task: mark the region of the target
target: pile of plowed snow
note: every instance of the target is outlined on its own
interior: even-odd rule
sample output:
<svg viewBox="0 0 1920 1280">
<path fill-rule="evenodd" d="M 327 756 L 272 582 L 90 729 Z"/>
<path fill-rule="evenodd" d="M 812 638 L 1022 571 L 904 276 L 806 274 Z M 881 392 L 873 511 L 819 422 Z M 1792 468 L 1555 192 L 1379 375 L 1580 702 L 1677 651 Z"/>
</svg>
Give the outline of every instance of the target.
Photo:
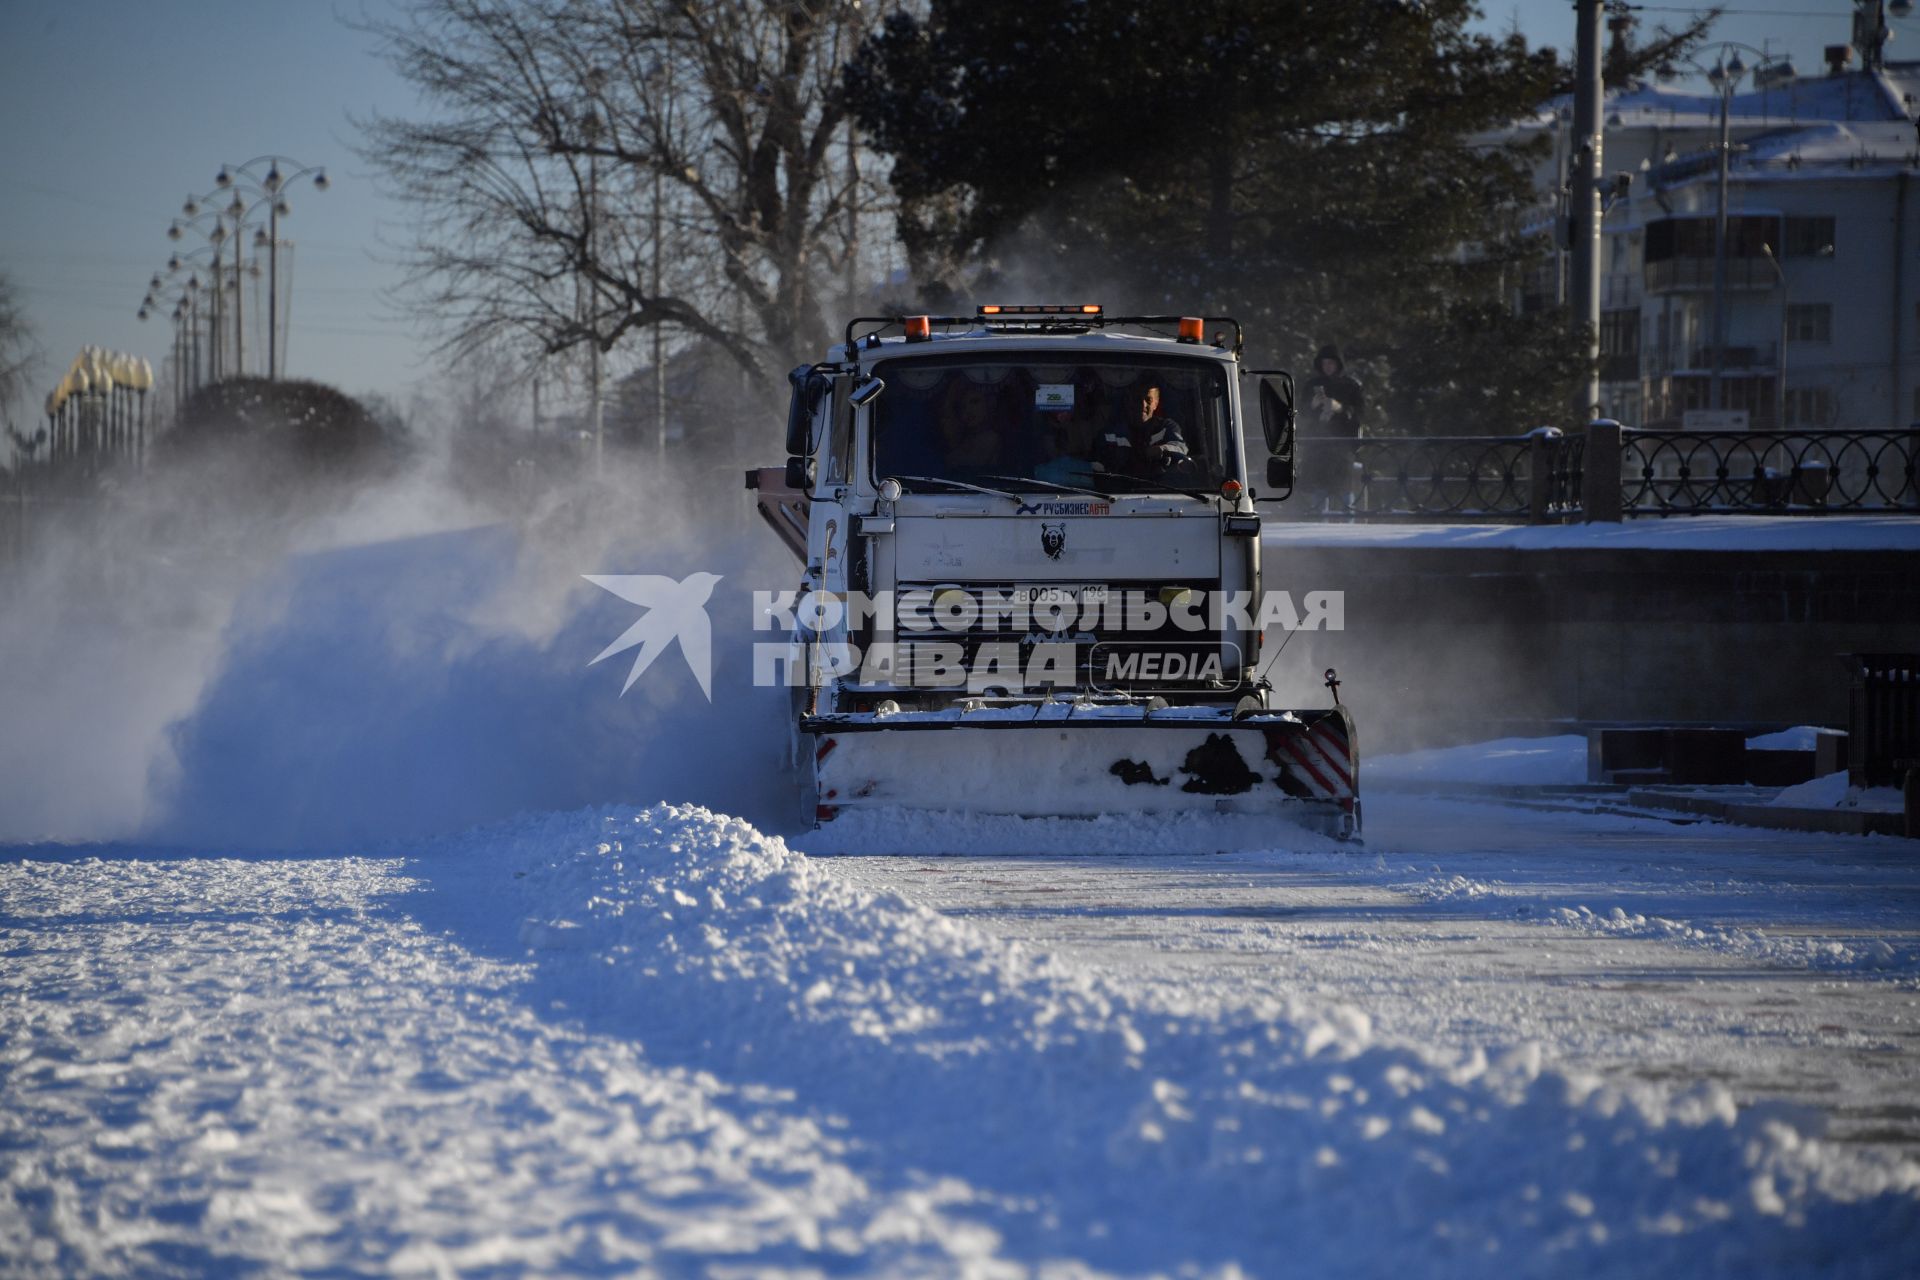
<svg viewBox="0 0 1920 1280">
<path fill-rule="evenodd" d="M 1655 1103 L 1541 1068 L 1537 1056 L 1440 1062 L 1374 1042 L 1365 1014 L 1263 1006 L 1224 1018 L 1145 1008 L 1096 975 L 894 898 L 857 893 L 751 825 L 695 808 L 662 806 L 547 817 L 466 835 L 413 864 L 438 890 L 409 905 L 426 925 L 534 962 L 538 995 L 569 1014 L 634 1034 L 653 1059 L 780 1087 L 844 1120 L 855 1148 L 880 1167 L 957 1178 L 1043 1213 L 995 1223 L 1018 1255 L 1132 1271 L 1236 1263 L 1263 1274 L 1282 1266 L 1317 1274 L 1418 1269 L 1419 1273 L 1890 1274 L 1920 1270 L 1920 1166 L 1853 1159 L 1765 1114 L 1737 1111 L 1728 1093 L 1711 1083 Z"/>
</svg>

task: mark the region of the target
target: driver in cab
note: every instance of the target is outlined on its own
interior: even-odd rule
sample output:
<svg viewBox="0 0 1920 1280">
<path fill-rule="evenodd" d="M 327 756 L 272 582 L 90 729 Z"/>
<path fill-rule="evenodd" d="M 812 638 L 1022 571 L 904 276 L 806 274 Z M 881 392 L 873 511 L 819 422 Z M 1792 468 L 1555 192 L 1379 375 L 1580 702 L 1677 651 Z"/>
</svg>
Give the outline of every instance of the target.
<svg viewBox="0 0 1920 1280">
<path fill-rule="evenodd" d="M 1181 428 L 1174 420 L 1160 413 L 1162 394 L 1158 384 L 1148 383 L 1138 389 L 1124 423 L 1102 434 L 1094 464 L 1095 470 L 1150 479 L 1157 478 L 1189 461 L 1189 449 Z"/>
</svg>

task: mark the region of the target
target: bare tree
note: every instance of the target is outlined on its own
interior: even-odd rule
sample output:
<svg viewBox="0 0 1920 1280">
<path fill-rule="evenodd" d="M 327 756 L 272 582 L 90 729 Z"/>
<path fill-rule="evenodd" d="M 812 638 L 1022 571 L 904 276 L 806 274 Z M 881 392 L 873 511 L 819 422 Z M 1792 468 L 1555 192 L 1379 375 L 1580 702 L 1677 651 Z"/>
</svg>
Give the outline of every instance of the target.
<svg viewBox="0 0 1920 1280">
<path fill-rule="evenodd" d="M 0 272 L 0 406 L 10 406 L 16 398 L 27 392 L 29 378 L 39 358 L 39 349 L 25 311 L 18 288 L 9 276 Z"/>
<path fill-rule="evenodd" d="M 0 272 L 0 422 L 4 422 L 6 439 L 11 444 L 15 463 L 23 456 L 31 456 L 41 443 L 31 433 L 23 434 L 12 424 L 15 405 L 30 393 L 29 381 L 40 357 L 40 350 L 16 285 L 9 276 Z M 0 445 L 0 455 L 8 451 Z"/>
<path fill-rule="evenodd" d="M 424 217 L 406 255 L 413 303 L 440 325 L 449 349 L 465 354 L 507 338 L 544 360 L 596 344 L 606 353 L 638 331 L 655 329 L 712 342 L 752 374 L 785 364 L 791 352 L 815 350 L 825 335 L 821 295 L 848 260 L 854 224 L 846 215 L 860 182 L 851 165 L 836 165 L 835 141 L 848 138 L 839 70 L 882 6 L 831 0 L 417 0 L 402 20 L 370 24 L 395 68 L 420 91 L 432 114 L 422 120 L 377 116 L 367 121 L 364 154 Z"/>
</svg>

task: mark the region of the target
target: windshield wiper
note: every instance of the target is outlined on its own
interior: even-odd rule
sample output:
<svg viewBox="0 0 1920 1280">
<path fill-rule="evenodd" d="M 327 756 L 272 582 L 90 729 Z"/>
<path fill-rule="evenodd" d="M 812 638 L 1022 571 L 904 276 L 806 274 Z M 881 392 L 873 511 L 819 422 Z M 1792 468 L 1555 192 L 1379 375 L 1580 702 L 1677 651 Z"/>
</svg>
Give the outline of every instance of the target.
<svg viewBox="0 0 1920 1280">
<path fill-rule="evenodd" d="M 1122 481 L 1144 487 L 1134 491 L 1145 493 L 1176 493 L 1204 502 L 1211 502 L 1216 495 L 1200 490 L 1187 488 L 1160 481 L 1118 472 L 1101 472 L 1097 478 L 1099 482 Z"/>
<path fill-rule="evenodd" d="M 905 484 L 946 486 L 950 491 L 963 491 L 974 492 L 997 497 L 1019 504 L 1019 499 L 1015 494 L 950 478 L 912 475 L 895 475 L 888 477 Z"/>
<path fill-rule="evenodd" d="M 1038 478 L 996 474 L 989 474 L 982 478 L 1001 481 L 1016 485 L 1034 485 L 1056 492 L 1080 494 L 1096 498 L 1106 498 L 1110 496 L 1093 489 Z"/>
</svg>

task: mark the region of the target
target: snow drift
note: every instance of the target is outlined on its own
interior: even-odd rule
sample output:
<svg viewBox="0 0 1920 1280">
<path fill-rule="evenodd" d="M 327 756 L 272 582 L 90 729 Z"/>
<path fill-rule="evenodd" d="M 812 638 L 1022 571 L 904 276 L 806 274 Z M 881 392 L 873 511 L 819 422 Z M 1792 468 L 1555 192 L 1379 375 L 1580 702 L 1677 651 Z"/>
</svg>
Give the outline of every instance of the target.
<svg viewBox="0 0 1920 1280">
<path fill-rule="evenodd" d="M 1541 1068 L 1536 1055 L 1442 1062 L 1376 1043 L 1364 1012 L 1263 1006 L 1227 1019 L 1138 1001 L 1093 973 L 1025 950 L 898 899 L 855 893 L 750 824 L 686 806 L 565 815 L 491 829 L 422 857 L 415 866 L 441 890 L 412 904 L 419 917 L 470 943 L 536 962 L 536 993 L 567 1013 L 642 1039 L 653 1057 L 790 1089 L 839 1115 L 878 1169 L 912 1168 L 1046 1206 L 1044 1230 L 1024 1216 L 995 1222 L 1023 1258 L 1069 1255 L 1118 1271 L 1238 1264 L 1260 1274 L 1288 1264 L 1322 1274 L 1483 1273 L 1491 1265 L 1520 1274 L 1636 1272 L 1773 1274 L 1896 1271 L 1920 1264 L 1920 1167 L 1862 1167 L 1764 1114 L 1738 1114 L 1726 1091 L 1710 1083 L 1656 1102 Z"/>
</svg>

